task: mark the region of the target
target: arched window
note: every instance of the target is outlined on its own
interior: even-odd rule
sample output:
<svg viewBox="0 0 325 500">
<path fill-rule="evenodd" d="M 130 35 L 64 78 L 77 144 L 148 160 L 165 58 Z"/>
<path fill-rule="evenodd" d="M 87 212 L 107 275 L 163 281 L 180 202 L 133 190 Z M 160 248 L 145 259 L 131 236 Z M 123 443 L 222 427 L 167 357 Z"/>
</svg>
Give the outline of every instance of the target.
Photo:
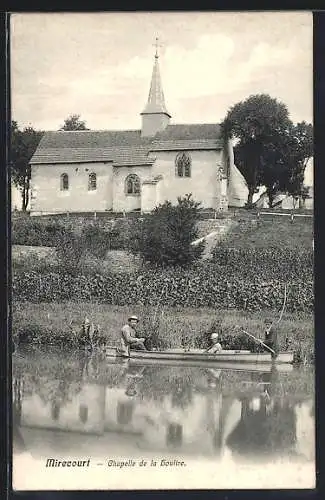
<svg viewBox="0 0 325 500">
<path fill-rule="evenodd" d="M 69 190 L 69 179 L 68 174 L 64 173 L 60 175 L 60 190 L 63 191 Z"/>
<path fill-rule="evenodd" d="M 131 175 L 128 175 L 125 181 L 125 190 L 126 194 L 131 195 L 140 195 L 140 179 L 137 175 L 133 174 L 129 174 Z"/>
<path fill-rule="evenodd" d="M 176 176 L 181 177 L 191 177 L 191 158 L 188 152 L 181 152 L 179 153 L 178 153 L 175 160 L 176 172 Z"/>
<path fill-rule="evenodd" d="M 91 191 L 96 190 L 97 188 L 97 180 L 96 173 L 90 173 L 88 177 L 88 190 Z"/>
</svg>

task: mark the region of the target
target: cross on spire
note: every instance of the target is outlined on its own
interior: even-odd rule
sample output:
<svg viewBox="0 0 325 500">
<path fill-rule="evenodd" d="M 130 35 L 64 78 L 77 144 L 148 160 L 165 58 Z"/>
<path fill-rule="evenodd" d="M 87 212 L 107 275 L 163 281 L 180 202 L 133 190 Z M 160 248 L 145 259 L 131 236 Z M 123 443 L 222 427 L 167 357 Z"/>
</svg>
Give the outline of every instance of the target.
<svg viewBox="0 0 325 500">
<path fill-rule="evenodd" d="M 155 46 L 156 50 L 155 54 L 155 58 L 156 58 L 160 57 L 158 55 L 158 48 L 163 46 L 158 43 L 159 39 L 160 38 L 156 37 L 155 42 L 153 45 Z"/>
</svg>

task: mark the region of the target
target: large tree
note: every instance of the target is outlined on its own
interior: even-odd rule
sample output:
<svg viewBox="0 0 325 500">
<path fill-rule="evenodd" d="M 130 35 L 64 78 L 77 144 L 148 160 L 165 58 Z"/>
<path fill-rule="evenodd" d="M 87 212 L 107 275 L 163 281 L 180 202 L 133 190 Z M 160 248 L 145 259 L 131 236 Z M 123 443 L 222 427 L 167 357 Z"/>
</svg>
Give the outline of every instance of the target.
<svg viewBox="0 0 325 500">
<path fill-rule="evenodd" d="M 278 138 L 285 134 L 291 125 L 287 108 L 284 104 L 266 94 L 251 95 L 249 98 L 234 105 L 228 112 L 222 124 L 222 133 L 225 140 L 233 138 L 237 139 L 237 144 L 234 150 L 236 164 L 244 176 L 248 187 L 248 196 L 247 205 L 252 206 L 253 195 L 258 187 L 263 183 L 263 176 L 267 167 L 266 156 L 266 147 L 269 151 L 268 155 L 276 153 L 276 149 L 270 145 L 278 143 Z"/>
<path fill-rule="evenodd" d="M 295 125 L 291 123 L 287 130 L 282 133 L 269 138 L 264 144 L 261 162 L 261 178 L 262 182 L 266 187 L 270 205 L 272 208 L 275 195 L 279 191 L 284 191 L 291 195 L 297 200 L 304 195 L 304 174 L 307 162 L 313 154 L 313 125 L 302 122 Z"/>
<path fill-rule="evenodd" d="M 287 191 L 296 199 L 305 196 L 304 175 L 306 166 L 309 160 L 313 155 L 313 126 L 303 121 L 292 127 L 290 146 L 288 149 L 286 160 L 288 167 L 288 178 Z"/>
<path fill-rule="evenodd" d="M 162 266 L 188 266 L 201 256 L 204 249 L 204 243 L 200 243 L 192 246 L 192 242 L 196 240 L 198 236 L 197 222 L 200 203 L 194 201 L 190 194 L 178 198 L 176 206 L 169 201 L 167 201 L 155 208 L 143 221 L 139 221 L 137 225 L 132 226 L 130 238 L 130 245 L 132 252 L 140 255 L 143 260 L 155 264 Z"/>
<path fill-rule="evenodd" d="M 43 134 L 43 131 L 37 131 L 31 127 L 26 127 L 22 130 L 20 130 L 17 122 L 12 120 L 11 127 L 11 149 L 10 154 L 11 176 L 12 180 L 16 187 L 18 187 L 22 196 L 22 210 L 26 211 L 28 205 L 30 189 L 31 169 L 29 162 L 35 151 Z"/>
<path fill-rule="evenodd" d="M 73 114 L 68 116 L 69 117 L 64 120 L 64 125 L 59 129 L 62 131 L 72 131 L 85 130 L 89 130 L 86 126 L 86 122 L 80 119 L 80 115 L 76 114 Z"/>
</svg>

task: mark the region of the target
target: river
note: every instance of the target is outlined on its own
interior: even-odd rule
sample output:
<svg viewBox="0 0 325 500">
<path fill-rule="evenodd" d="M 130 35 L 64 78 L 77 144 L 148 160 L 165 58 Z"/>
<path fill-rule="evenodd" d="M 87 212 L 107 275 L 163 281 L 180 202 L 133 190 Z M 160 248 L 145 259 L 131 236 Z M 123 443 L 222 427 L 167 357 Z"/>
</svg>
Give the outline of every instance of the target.
<svg viewBox="0 0 325 500">
<path fill-rule="evenodd" d="M 54 476 L 61 488 L 107 489 L 181 487 L 199 488 L 280 487 L 313 487 L 315 462 L 314 372 L 310 369 L 284 369 L 258 368 L 248 371 L 214 368 L 158 365 L 125 360 L 116 361 L 107 359 L 102 355 L 89 355 L 79 352 L 29 347 L 19 350 L 13 357 L 13 444 L 14 482 L 18 489 L 48 489 Z M 32 466 L 34 474 L 27 474 L 22 464 Z M 214 475 L 213 483 L 207 478 L 206 474 L 210 469 Z M 152 485 L 148 479 L 148 467 L 155 480 Z M 80 469 L 78 461 L 85 462 Z"/>
</svg>

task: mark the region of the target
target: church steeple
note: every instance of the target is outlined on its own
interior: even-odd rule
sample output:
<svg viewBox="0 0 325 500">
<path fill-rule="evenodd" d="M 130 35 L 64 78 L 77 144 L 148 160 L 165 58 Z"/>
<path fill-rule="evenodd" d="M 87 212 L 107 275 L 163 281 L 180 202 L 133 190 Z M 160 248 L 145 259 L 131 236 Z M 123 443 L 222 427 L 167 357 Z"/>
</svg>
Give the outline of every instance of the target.
<svg viewBox="0 0 325 500">
<path fill-rule="evenodd" d="M 156 39 L 156 49 L 155 58 L 148 100 L 144 111 L 141 113 L 142 117 L 142 136 L 153 136 L 158 132 L 166 128 L 171 117 L 166 108 L 163 90 L 161 82 L 158 58 L 159 60 L 158 49 L 158 39 Z"/>
</svg>

